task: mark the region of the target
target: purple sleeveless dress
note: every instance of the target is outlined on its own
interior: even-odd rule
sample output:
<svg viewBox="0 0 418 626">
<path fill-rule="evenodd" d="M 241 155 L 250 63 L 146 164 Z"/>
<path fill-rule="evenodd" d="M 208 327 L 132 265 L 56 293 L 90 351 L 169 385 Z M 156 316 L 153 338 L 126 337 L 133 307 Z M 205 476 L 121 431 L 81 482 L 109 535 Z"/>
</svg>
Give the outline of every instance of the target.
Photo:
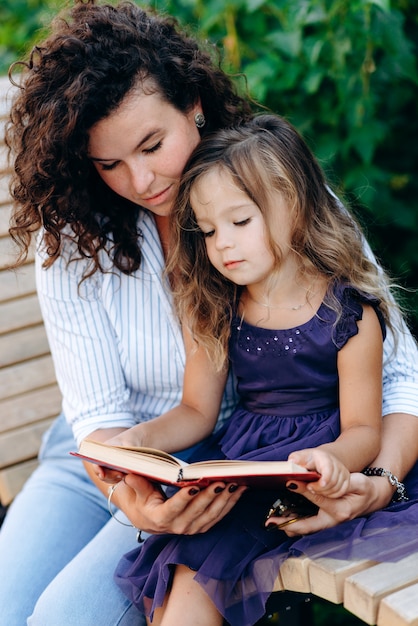
<svg viewBox="0 0 418 626">
<path fill-rule="evenodd" d="M 237 379 L 240 403 L 228 422 L 217 434 L 206 440 L 194 455 L 193 461 L 211 458 L 285 460 L 292 451 L 312 447 L 335 440 L 340 432 L 338 397 L 337 353 L 358 330 L 357 322 L 362 316 L 362 303 L 371 304 L 375 309 L 385 335 L 384 323 L 375 299 L 361 294 L 349 287 L 338 286 L 334 292 L 342 304 L 342 318 L 335 324 L 335 312 L 323 303 L 314 317 L 303 325 L 287 330 L 269 330 L 252 326 L 237 318 L 233 320 L 230 344 L 230 360 Z M 321 543 L 320 536 L 327 531 L 296 540 L 289 540 L 283 531 L 267 531 L 263 522 L 277 495 L 275 491 L 253 489 L 246 492 L 231 512 L 206 533 L 188 536 L 156 535 L 149 538 L 143 546 L 125 555 L 119 563 L 115 575 L 117 584 L 142 612 L 151 617 L 155 608 L 160 607 L 170 586 L 175 564 L 183 564 L 196 572 L 195 578 L 212 599 L 220 612 L 232 626 L 250 626 L 263 616 L 267 599 L 271 593 L 281 562 L 291 554 L 301 554 L 308 545 Z M 307 543 L 298 548 L 298 542 Z"/>
</svg>

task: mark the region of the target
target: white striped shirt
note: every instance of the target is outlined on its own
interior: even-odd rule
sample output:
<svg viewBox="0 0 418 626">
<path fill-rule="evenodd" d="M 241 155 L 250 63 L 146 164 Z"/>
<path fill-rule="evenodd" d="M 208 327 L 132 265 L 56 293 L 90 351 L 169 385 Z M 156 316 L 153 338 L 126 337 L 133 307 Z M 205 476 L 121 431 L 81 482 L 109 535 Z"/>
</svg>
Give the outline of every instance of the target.
<svg viewBox="0 0 418 626">
<path fill-rule="evenodd" d="M 80 284 L 86 261 L 81 259 L 67 264 L 66 260 L 75 246 L 65 239 L 63 253 L 49 269 L 45 270 L 41 267 L 44 254 L 40 248 L 36 256 L 36 273 L 39 298 L 58 380 L 63 396 L 63 410 L 78 442 L 97 428 L 127 427 L 151 419 L 178 405 L 182 392 L 185 356 L 181 330 L 173 311 L 169 289 L 162 275 L 164 260 L 158 235 L 152 215 L 141 211 L 139 225 L 143 235 L 141 251 L 143 256 L 140 268 L 129 277 L 113 267 L 111 272 L 98 272 Z M 383 414 L 402 412 L 418 415 L 418 350 L 411 336 L 409 333 L 400 336 L 397 356 L 386 363 L 384 371 L 384 391 Z M 222 405 L 221 420 L 229 415 L 237 400 L 233 383 L 229 380 Z M 393 343 L 390 334 L 385 342 L 385 354 L 390 354 Z M 109 266 L 110 262 L 105 256 L 102 264 Z"/>
<path fill-rule="evenodd" d="M 47 270 L 42 269 L 42 254 L 38 252 L 36 262 L 37 288 L 58 381 L 63 397 L 63 410 L 78 442 L 97 428 L 130 427 L 141 421 L 152 419 L 177 405 L 181 401 L 185 356 L 181 329 L 173 312 L 170 291 L 162 276 L 163 256 L 153 217 L 143 211 L 138 222 L 143 235 L 141 251 L 143 256 L 140 268 L 129 277 L 113 267 L 111 272 L 98 272 L 79 285 L 86 263 L 83 259 L 72 262 L 67 266 L 66 260 L 73 245 L 66 239 L 63 255 Z M 221 412 L 221 419 L 229 415 L 237 400 L 232 382 L 228 381 Z"/>
</svg>

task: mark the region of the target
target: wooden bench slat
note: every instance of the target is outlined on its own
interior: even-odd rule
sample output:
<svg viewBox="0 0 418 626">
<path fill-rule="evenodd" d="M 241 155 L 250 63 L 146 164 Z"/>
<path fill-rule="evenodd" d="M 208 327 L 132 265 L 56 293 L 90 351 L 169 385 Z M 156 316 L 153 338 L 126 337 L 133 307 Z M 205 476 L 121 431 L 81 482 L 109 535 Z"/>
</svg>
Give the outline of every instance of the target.
<svg viewBox="0 0 418 626">
<path fill-rule="evenodd" d="M 8 177 L 4 175 L 0 177 L 0 205 L 3 205 L 10 204 L 10 200 L 9 187 L 8 188 L 9 181 Z"/>
<path fill-rule="evenodd" d="M 13 259 L 13 243 L 9 237 L 2 237 L 0 240 L 0 269 L 2 269 L 9 266 Z"/>
<path fill-rule="evenodd" d="M 376 624 L 379 603 L 387 596 L 394 592 L 418 582 L 418 552 L 396 562 L 384 562 L 346 578 L 344 589 L 344 607 L 349 611 L 364 621 L 368 624 Z"/>
<path fill-rule="evenodd" d="M 17 257 L 17 253 L 16 244 L 8 237 L 2 237 L 0 240 L 0 270 L 4 270 L 7 269 L 16 262 Z M 30 262 L 34 261 L 34 252 L 33 247 L 29 250 L 28 256 L 25 262 Z"/>
<path fill-rule="evenodd" d="M 52 385 L 20 394 L 19 396 L 4 400 L 0 400 L 0 413 L 1 417 L 0 426 L 0 437 L 5 432 L 13 429 L 59 415 L 61 411 L 62 397 L 57 384 Z"/>
<path fill-rule="evenodd" d="M 8 237 L 9 222 L 10 218 L 11 210 L 10 198 L 8 203 L 0 207 L 0 237 Z M 0 174 L 1 177 L 1 171 Z"/>
<path fill-rule="evenodd" d="M 276 578 L 274 583 L 273 592 L 277 592 L 284 591 L 285 589 L 281 576 L 280 571 L 279 571 Z"/>
<path fill-rule="evenodd" d="M 37 460 L 30 460 L 10 467 L 2 470 L 0 470 L 0 500 L 2 504 L 6 506 L 11 503 L 15 496 L 21 489 L 26 481 L 37 466 L 38 464 Z"/>
<path fill-rule="evenodd" d="M 414 584 L 390 595 L 383 599 L 380 604 L 378 613 L 377 626 L 418 626 L 418 584 Z"/>
<path fill-rule="evenodd" d="M 13 397 L 23 393 L 50 385 L 56 382 L 54 367 L 51 356 L 47 355 L 30 361 L 0 370 L 0 400 Z"/>
<path fill-rule="evenodd" d="M 7 117 L 10 109 L 11 102 L 11 98 L 13 94 L 16 89 L 12 84 L 7 76 L 2 76 L 0 79 L 0 117 Z"/>
<path fill-rule="evenodd" d="M 42 322 L 42 317 L 38 300 L 37 295 L 35 294 L 27 297 L 3 303 L 0 307 L 0 334 L 15 331 L 21 328 L 37 325 Z"/>
<path fill-rule="evenodd" d="M 0 469 L 17 463 L 35 458 L 39 450 L 43 434 L 47 428 L 52 424 L 52 418 L 38 423 L 28 425 L 3 434 L 0 438 Z"/>
<path fill-rule="evenodd" d="M 26 328 L 18 331 L 0 335 L 0 368 L 17 364 L 27 360 L 46 355 L 49 353 L 49 346 L 45 329 L 42 323 L 37 326 Z"/>
<path fill-rule="evenodd" d="M 0 308 L 2 302 L 29 295 L 36 295 L 35 280 L 35 267 L 33 263 L 29 263 L 16 270 L 6 270 L 0 271 L 0 283 L 1 287 L 0 292 Z"/>
<path fill-rule="evenodd" d="M 9 155 L 8 148 L 4 142 L 4 138 L 2 135 L 0 138 L 0 172 L 10 172 Z"/>
<path fill-rule="evenodd" d="M 309 557 L 293 557 L 286 560 L 280 568 L 280 574 L 285 589 L 291 591 L 305 593 L 310 593 L 310 588 L 309 575 L 308 573 L 310 561 Z"/>
<path fill-rule="evenodd" d="M 16 252 L 14 248 L 14 245 L 10 238 L 2 237 L 0 240 L 0 269 L 4 269 L 10 266 L 15 260 L 16 256 Z"/>
<path fill-rule="evenodd" d="M 309 570 L 309 574 L 310 588 L 312 593 L 328 601 L 338 604 L 343 603 L 344 593 L 344 585 L 345 579 L 349 576 L 366 569 L 376 564 L 374 561 L 366 560 L 352 561 L 327 558 L 323 557 L 310 561 Z"/>
</svg>

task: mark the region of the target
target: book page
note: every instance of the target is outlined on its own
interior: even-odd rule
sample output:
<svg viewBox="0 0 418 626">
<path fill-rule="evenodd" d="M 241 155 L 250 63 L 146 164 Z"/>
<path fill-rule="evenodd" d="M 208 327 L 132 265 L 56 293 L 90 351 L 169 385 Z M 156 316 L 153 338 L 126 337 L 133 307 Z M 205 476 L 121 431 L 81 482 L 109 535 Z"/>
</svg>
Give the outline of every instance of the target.
<svg viewBox="0 0 418 626">
<path fill-rule="evenodd" d="M 184 479 L 196 479 L 200 477 L 214 477 L 225 478 L 245 476 L 251 477 L 262 476 L 283 477 L 286 481 L 289 476 L 299 480 L 310 481 L 318 480 L 319 476 L 317 472 L 310 472 L 303 467 L 289 461 L 266 461 L 262 460 L 258 461 L 232 460 L 224 459 L 226 460 L 212 460 L 194 463 L 189 465 L 183 469 L 182 474 Z"/>
</svg>

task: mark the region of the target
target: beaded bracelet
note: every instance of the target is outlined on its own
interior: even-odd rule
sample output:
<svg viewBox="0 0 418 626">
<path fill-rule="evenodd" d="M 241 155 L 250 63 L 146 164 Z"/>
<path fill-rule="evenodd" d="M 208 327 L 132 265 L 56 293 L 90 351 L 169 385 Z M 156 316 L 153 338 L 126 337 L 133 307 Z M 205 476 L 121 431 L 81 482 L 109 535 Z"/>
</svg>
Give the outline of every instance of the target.
<svg viewBox="0 0 418 626">
<path fill-rule="evenodd" d="M 404 483 L 400 482 L 396 476 L 391 472 L 383 468 L 369 467 L 364 469 L 362 473 L 368 476 L 384 476 L 388 478 L 389 482 L 392 486 L 396 487 L 396 490 L 392 500 L 396 502 L 407 501 L 409 500 L 406 489 Z"/>
</svg>

